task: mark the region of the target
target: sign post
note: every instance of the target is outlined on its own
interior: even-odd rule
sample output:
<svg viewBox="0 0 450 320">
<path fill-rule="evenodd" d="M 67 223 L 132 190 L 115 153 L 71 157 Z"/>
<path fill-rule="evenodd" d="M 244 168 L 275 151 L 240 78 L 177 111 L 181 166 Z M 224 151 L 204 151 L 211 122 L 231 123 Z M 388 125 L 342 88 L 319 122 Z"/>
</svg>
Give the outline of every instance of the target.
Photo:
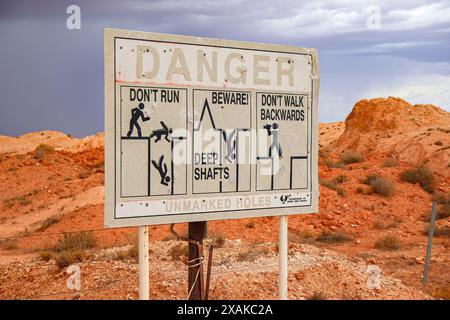
<svg viewBox="0 0 450 320">
<path fill-rule="evenodd" d="M 139 226 L 138 231 L 139 264 L 139 296 L 140 300 L 149 300 L 149 226 Z"/>
<path fill-rule="evenodd" d="M 285 214 L 285 216 L 279 216 L 279 300 L 288 300 L 288 218 Z"/>
<path fill-rule="evenodd" d="M 287 215 L 315 213 L 318 207 L 318 106 L 319 72 L 317 50 L 308 48 L 111 29 L 105 29 L 105 227 L 145 226 L 158 224 L 189 223 L 191 240 L 199 241 L 197 248 L 190 242 L 190 259 L 202 259 L 201 242 L 206 233 L 206 221 L 271 216 L 280 216 L 280 298 L 287 298 Z M 197 283 L 189 282 L 194 285 L 191 298 L 203 297 Z M 190 281 L 203 264 L 190 268 Z M 145 239 L 140 248 L 145 251 Z"/>
</svg>

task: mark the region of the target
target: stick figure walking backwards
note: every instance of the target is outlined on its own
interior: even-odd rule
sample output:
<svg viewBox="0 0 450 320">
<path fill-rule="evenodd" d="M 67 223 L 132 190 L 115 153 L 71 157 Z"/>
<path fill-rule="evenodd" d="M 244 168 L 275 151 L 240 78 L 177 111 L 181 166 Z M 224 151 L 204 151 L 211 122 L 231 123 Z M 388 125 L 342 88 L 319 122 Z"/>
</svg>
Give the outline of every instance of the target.
<svg viewBox="0 0 450 320">
<path fill-rule="evenodd" d="M 153 166 L 157 169 L 161 177 L 161 179 L 160 183 L 166 186 L 168 186 L 169 181 L 170 183 L 170 178 L 167 174 L 167 170 L 168 171 L 166 163 L 163 164 L 163 162 L 164 156 L 162 155 L 159 159 L 158 163 L 154 160 L 152 160 L 152 162 Z"/>
<path fill-rule="evenodd" d="M 269 157 L 272 157 L 272 153 L 273 149 L 277 148 L 279 158 L 282 158 L 282 154 L 283 154 L 280 142 L 279 141 L 279 127 L 277 123 L 273 123 L 272 125 L 268 124 L 267 123 L 264 127 L 267 131 L 269 136 L 272 136 L 272 143 L 269 148 Z"/>
<path fill-rule="evenodd" d="M 225 141 L 227 147 L 226 158 L 230 163 L 236 158 L 236 154 L 234 153 L 233 153 L 236 148 L 236 139 L 233 139 L 233 138 L 236 133 L 236 129 L 234 129 L 229 135 L 224 131 L 222 131 L 224 141 Z"/>
<path fill-rule="evenodd" d="M 140 126 L 138 122 L 140 118 L 143 122 L 150 120 L 150 117 L 146 117 L 144 114 L 143 109 L 144 109 L 144 105 L 145 104 L 141 103 L 137 107 L 132 109 L 131 112 L 131 117 L 129 126 L 129 130 L 127 134 L 127 138 L 131 136 L 134 130 L 134 127 L 136 127 L 138 133 L 138 137 L 142 137 L 141 127 Z"/>
</svg>

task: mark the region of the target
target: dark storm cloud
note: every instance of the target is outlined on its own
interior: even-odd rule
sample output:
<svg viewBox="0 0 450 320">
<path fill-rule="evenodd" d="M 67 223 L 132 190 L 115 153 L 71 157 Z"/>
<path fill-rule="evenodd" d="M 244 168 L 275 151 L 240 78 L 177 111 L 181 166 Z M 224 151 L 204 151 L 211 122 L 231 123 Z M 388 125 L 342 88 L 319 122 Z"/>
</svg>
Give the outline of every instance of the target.
<svg viewBox="0 0 450 320">
<path fill-rule="evenodd" d="M 366 93 L 389 92 L 378 85 L 386 83 L 386 77 L 392 81 L 392 93 L 400 92 L 407 96 L 419 87 L 414 84 L 418 77 L 441 83 L 450 78 L 449 58 L 450 12 L 450 1 L 320 1 L 256 1 L 67 1 L 1 1 L 0 6 L 0 38 L 2 44 L 0 66 L 2 73 L 0 84 L 2 100 L 0 123 L 0 134 L 21 134 L 25 132 L 46 129 L 60 130 L 80 136 L 103 130 L 103 28 L 110 27 L 211 37 L 289 44 L 319 48 L 321 72 L 320 116 L 322 121 L 342 119 L 357 99 L 363 98 Z M 67 30 L 66 25 L 66 7 L 74 3 L 81 7 L 81 30 Z M 374 6 L 381 11 L 380 29 L 368 30 L 367 21 L 373 13 Z M 448 105 L 450 97 L 440 91 L 438 101 Z"/>
</svg>

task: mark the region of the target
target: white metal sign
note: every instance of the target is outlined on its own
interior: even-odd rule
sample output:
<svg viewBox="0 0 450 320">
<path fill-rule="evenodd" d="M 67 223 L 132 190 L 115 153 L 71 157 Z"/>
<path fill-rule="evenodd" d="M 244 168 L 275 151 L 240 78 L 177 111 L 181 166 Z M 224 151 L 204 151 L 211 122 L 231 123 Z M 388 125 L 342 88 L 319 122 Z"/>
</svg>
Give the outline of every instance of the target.
<svg viewBox="0 0 450 320">
<path fill-rule="evenodd" d="M 317 117 L 319 78 L 317 50 L 303 48 L 110 29 L 105 29 L 105 129 L 106 133 L 105 154 L 106 169 L 105 208 L 105 226 L 114 227 L 280 215 L 316 212 L 318 191 L 317 166 Z"/>
</svg>

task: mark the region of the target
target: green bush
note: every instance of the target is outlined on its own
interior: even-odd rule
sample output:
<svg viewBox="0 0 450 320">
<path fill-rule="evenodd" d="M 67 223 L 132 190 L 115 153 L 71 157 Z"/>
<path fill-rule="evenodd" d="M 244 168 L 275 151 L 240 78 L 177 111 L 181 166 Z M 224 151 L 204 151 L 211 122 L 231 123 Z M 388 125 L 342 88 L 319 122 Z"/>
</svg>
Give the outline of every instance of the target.
<svg viewBox="0 0 450 320">
<path fill-rule="evenodd" d="M 423 165 L 422 165 L 415 168 L 403 171 L 400 176 L 401 180 L 406 182 L 415 184 L 418 183 L 423 189 L 429 193 L 433 193 L 435 186 L 435 180 L 433 175 L 430 169 Z"/>
</svg>

